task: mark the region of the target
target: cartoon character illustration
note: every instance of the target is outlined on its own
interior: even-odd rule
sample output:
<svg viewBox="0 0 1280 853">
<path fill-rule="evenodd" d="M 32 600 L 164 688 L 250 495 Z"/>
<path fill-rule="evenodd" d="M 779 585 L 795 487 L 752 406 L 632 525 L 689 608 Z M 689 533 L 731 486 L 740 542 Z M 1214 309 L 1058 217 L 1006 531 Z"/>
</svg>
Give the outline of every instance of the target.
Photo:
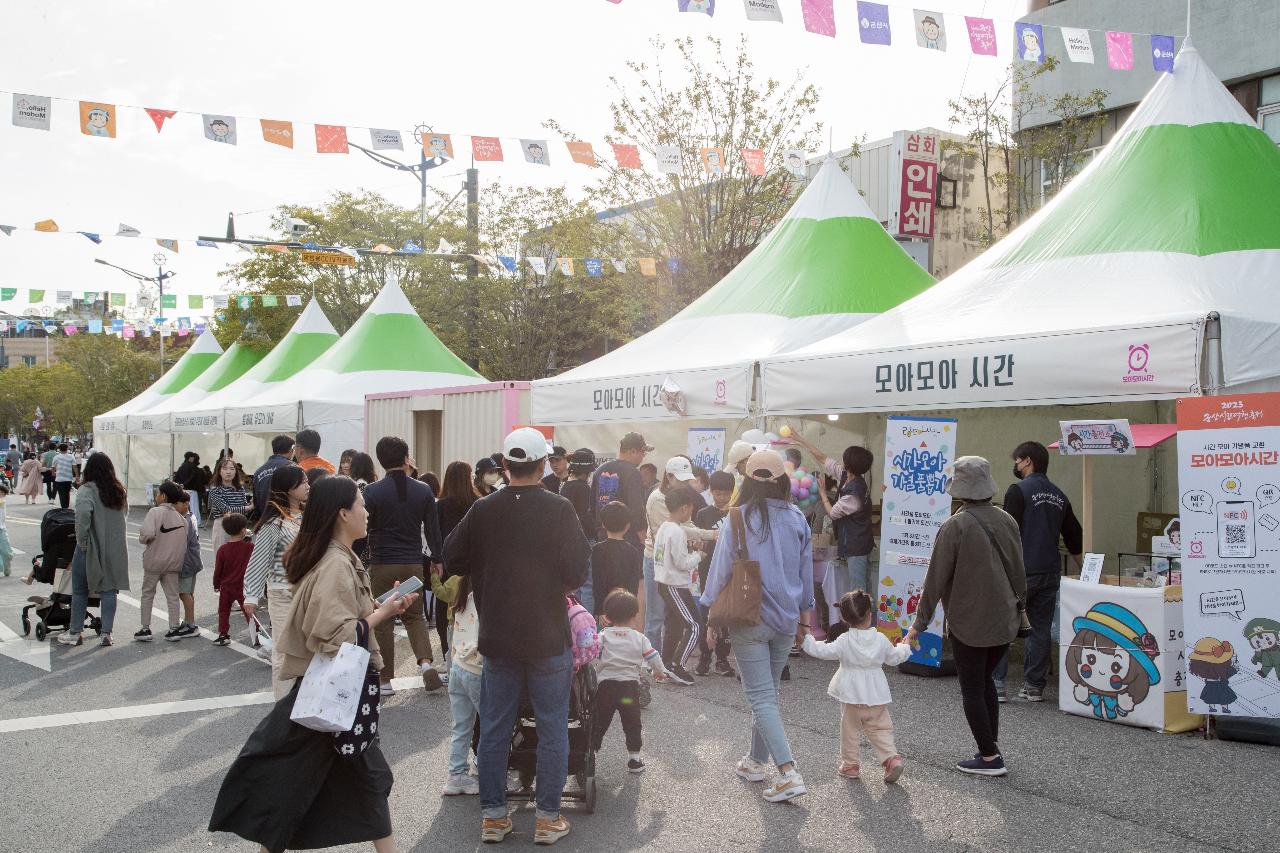
<svg viewBox="0 0 1280 853">
<path fill-rule="evenodd" d="M 913 582 L 909 582 L 907 586 L 906 614 L 910 617 L 916 613 L 921 596 L 921 587 Z"/>
<path fill-rule="evenodd" d="M 1151 687 L 1160 682 L 1160 672 L 1154 661 L 1159 653 L 1157 641 L 1140 619 L 1125 607 L 1111 602 L 1100 602 L 1071 624 L 1076 634 L 1070 645 L 1065 664 L 1066 675 L 1076 685 L 1072 694 L 1079 704 L 1092 706 L 1093 715 L 1099 719 L 1114 720 L 1127 715 L 1147 698 Z"/>
<path fill-rule="evenodd" d="M 225 121 L 221 119 L 214 119 L 209 123 L 208 128 L 212 140 L 217 142 L 226 143 L 231 143 L 230 135 L 231 131 L 229 124 Z"/>
<path fill-rule="evenodd" d="M 426 137 L 425 147 L 429 160 L 434 161 L 434 165 L 439 165 L 451 159 L 448 140 L 443 135 L 430 135 Z"/>
<path fill-rule="evenodd" d="M 1110 440 L 1111 447 L 1118 453 L 1123 453 L 1128 450 L 1130 443 L 1129 438 L 1123 434 L 1117 431 L 1112 433 Z"/>
<path fill-rule="evenodd" d="M 710 14 L 710 8 L 712 0 L 688 0 L 686 7 L 686 12 Z"/>
<path fill-rule="evenodd" d="M 706 160 L 707 171 L 712 175 L 718 176 L 724 173 L 723 165 L 721 161 L 721 155 L 719 151 L 713 149 L 707 151 L 705 156 Z"/>
<path fill-rule="evenodd" d="M 1201 701 L 1208 705 L 1209 713 L 1219 713 L 1214 705 L 1222 705 L 1221 713 L 1230 714 L 1229 705 L 1239 697 L 1229 685 L 1229 679 L 1239 672 L 1235 660 L 1235 652 L 1230 642 L 1211 637 L 1205 637 L 1197 641 L 1192 652 L 1188 657 L 1188 672 L 1203 679 L 1205 683 L 1200 695 Z"/>
<path fill-rule="evenodd" d="M 88 111 L 85 122 L 85 133 L 88 135 L 102 137 L 110 137 L 111 133 L 109 128 L 110 116 L 107 110 L 100 108 L 96 108 Z"/>
<path fill-rule="evenodd" d="M 1174 518 L 1167 526 L 1165 530 L 1165 534 L 1171 546 L 1180 552 L 1181 544 L 1180 519 Z"/>
<path fill-rule="evenodd" d="M 785 166 L 788 171 L 797 176 L 803 176 L 805 173 L 805 159 L 797 152 L 788 152 L 785 156 Z"/>
<path fill-rule="evenodd" d="M 941 50 L 943 49 L 941 42 L 942 36 L 942 29 L 934 17 L 930 16 L 926 16 L 921 19 L 920 24 L 921 35 L 923 39 L 922 46 L 928 49 Z"/>
<path fill-rule="evenodd" d="M 544 165 L 549 165 L 544 147 L 538 143 L 529 143 L 526 147 L 526 153 L 527 161 L 533 164 Z"/>
<path fill-rule="evenodd" d="M 1082 438 L 1076 432 L 1070 432 L 1067 438 L 1067 443 L 1070 449 L 1076 453 L 1082 453 L 1084 450 L 1084 443 Z"/>
<path fill-rule="evenodd" d="M 1021 31 L 1021 58 L 1026 61 L 1037 62 L 1042 62 L 1042 47 L 1040 41 L 1040 37 L 1036 31 L 1030 27 L 1024 27 Z"/>
<path fill-rule="evenodd" d="M 1259 665 L 1258 674 L 1264 678 L 1272 672 L 1280 680 L 1280 622 L 1262 617 L 1253 619 L 1245 625 L 1244 636 L 1254 650 L 1251 662 Z"/>
</svg>

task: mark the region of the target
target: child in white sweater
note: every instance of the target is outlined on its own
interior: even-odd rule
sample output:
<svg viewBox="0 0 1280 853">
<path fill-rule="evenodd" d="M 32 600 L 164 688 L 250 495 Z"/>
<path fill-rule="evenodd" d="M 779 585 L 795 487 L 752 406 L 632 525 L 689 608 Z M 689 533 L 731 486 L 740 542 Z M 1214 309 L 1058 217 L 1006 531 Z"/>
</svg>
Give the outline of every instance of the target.
<svg viewBox="0 0 1280 853">
<path fill-rule="evenodd" d="M 646 637 L 634 628 L 639 612 L 637 597 L 625 589 L 616 589 L 609 593 L 603 604 L 605 626 L 599 632 L 601 655 L 594 663 L 597 676 L 595 750 L 599 751 L 615 712 L 621 717 L 628 754 L 627 771 L 638 774 L 644 771 L 645 766 L 641 757 L 642 735 L 639 699 L 639 668 L 647 663 L 657 681 L 663 681 L 670 677 L 659 656 Z"/>
<path fill-rule="evenodd" d="M 874 627 L 874 608 L 871 597 L 865 590 L 857 589 L 843 595 L 839 603 L 840 616 L 849 629 L 831 643 L 819 643 L 810 634 L 805 637 L 803 650 L 812 657 L 841 662 L 829 685 L 828 694 L 842 704 L 842 744 L 838 774 L 847 778 L 859 778 L 860 735 L 865 734 L 873 749 L 876 759 L 884 768 L 884 782 L 894 784 L 904 772 L 904 759 L 896 750 L 893 726 L 888 707 L 892 700 L 883 667 L 900 664 L 910 657 L 913 649 L 904 642 L 894 645 Z"/>
</svg>

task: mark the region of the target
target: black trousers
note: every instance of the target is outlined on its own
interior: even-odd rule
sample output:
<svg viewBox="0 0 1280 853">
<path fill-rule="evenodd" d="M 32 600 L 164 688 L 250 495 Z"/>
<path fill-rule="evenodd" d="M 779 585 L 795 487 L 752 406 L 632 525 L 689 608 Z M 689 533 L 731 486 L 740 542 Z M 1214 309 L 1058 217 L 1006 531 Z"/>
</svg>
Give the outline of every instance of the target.
<svg viewBox="0 0 1280 853">
<path fill-rule="evenodd" d="M 639 752 L 642 748 L 642 736 L 641 711 L 638 699 L 639 682 L 635 681 L 620 681 L 608 680 L 598 682 L 595 708 L 596 718 L 594 750 L 599 750 L 616 711 L 621 720 L 625 737 L 626 747 L 629 752 Z"/>
<path fill-rule="evenodd" d="M 702 634 L 698 616 L 700 608 L 688 587 L 676 587 L 661 583 L 657 584 L 665 609 L 665 621 L 663 631 L 662 656 L 668 668 L 675 666 L 686 667 L 689 658 L 698 646 Z"/>
<path fill-rule="evenodd" d="M 998 755 L 999 719 L 999 706 L 993 676 L 996 666 L 1007 652 L 1008 644 L 990 647 L 969 646 L 951 635 L 952 648 L 957 670 L 965 715 L 981 756 Z"/>
<path fill-rule="evenodd" d="M 70 503 L 70 497 L 72 481 L 61 481 L 53 484 L 61 508 L 68 508 Z"/>
<path fill-rule="evenodd" d="M 434 622 L 441 648 L 442 655 L 447 655 L 449 651 L 448 634 L 448 605 L 443 601 L 437 598 L 434 604 Z"/>
<path fill-rule="evenodd" d="M 54 473 L 51 471 L 47 471 L 43 473 L 43 477 L 47 498 L 52 501 L 55 495 L 54 482 Z"/>
</svg>

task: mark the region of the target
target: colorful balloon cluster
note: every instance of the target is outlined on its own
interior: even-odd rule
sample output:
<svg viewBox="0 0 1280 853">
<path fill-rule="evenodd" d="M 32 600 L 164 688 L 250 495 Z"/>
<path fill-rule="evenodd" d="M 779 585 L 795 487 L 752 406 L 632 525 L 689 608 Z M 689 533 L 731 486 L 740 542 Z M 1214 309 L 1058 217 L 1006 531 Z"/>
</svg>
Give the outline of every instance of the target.
<svg viewBox="0 0 1280 853">
<path fill-rule="evenodd" d="M 815 477 L 800 468 L 792 469 L 788 465 L 791 482 L 791 494 L 800 508 L 808 508 L 818 502 L 819 498 L 818 490 L 820 487 Z"/>
<path fill-rule="evenodd" d="M 881 594 L 878 610 L 879 609 L 881 615 L 881 619 L 891 622 L 896 622 L 901 618 L 904 601 L 901 597 L 894 594 Z"/>
</svg>

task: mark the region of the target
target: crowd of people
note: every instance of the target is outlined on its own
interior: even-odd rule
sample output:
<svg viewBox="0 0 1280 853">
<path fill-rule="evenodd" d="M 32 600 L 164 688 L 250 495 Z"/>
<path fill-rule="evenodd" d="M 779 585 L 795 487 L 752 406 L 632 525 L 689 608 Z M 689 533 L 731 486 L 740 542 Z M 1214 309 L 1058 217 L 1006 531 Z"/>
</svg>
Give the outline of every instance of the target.
<svg viewBox="0 0 1280 853">
<path fill-rule="evenodd" d="M 194 453 L 159 490 L 138 534 L 144 548 L 140 642 L 154 639 L 149 624 L 157 587 L 167 601 L 169 642 L 199 635 L 193 609 L 201 563 L 198 505 L 204 498 L 215 550 L 212 586 L 218 597 L 217 645 L 230 645 L 235 610 L 270 663 L 276 705 L 254 732 L 224 781 L 210 828 L 238 833 L 270 850 L 372 841 L 377 850 L 394 849 L 388 800 L 392 777 L 376 738 L 378 700 L 395 692 L 395 624 L 403 627 L 425 690 L 449 692 L 452 728 L 443 795 L 479 795 L 482 841 L 500 843 L 513 829 L 507 805 L 509 752 L 521 702 L 528 701 L 538 725 L 534 841 L 549 845 L 571 831 L 559 808 L 568 770 L 568 720 L 575 670 L 591 665 L 596 679 L 594 748 L 601 748 L 615 715 L 621 721 L 628 773 L 644 772 L 641 709 L 650 703 L 652 682 L 687 688 L 711 674 L 738 679 L 752 714 L 747 751 L 733 769 L 775 803 L 807 794 L 780 713 L 779 696 L 791 656 L 803 653 L 840 664 L 827 691 L 841 706 L 840 776 L 861 776 L 860 739 L 866 737 L 886 783 L 898 782 L 906 763 L 896 748 L 885 668 L 905 661 L 939 604 L 945 607 L 966 718 L 979 751 L 956 768 L 979 775 L 1004 775 L 998 729 L 1007 651 L 1016 636 L 1028 636 L 1024 699 L 1040 700 L 1058 575 L 1047 566 L 1060 536 L 1078 558 L 1079 526 L 1064 495 L 1047 480 L 1048 450 L 1031 442 L 1013 452 L 1017 477 L 1000 510 L 988 462 L 976 456 L 958 459 L 948 488 L 959 509 L 940 528 L 913 627 L 896 645 L 877 630 L 868 556 L 872 550 L 871 451 L 852 445 L 836 461 L 798 436 L 785 453 L 736 441 L 722 471 L 707 472 L 682 455 L 648 464 L 653 448 L 638 432 L 622 436 L 616 456 L 600 465 L 593 450 L 551 446 L 539 430 L 514 430 L 493 457 L 449 463 L 442 479 L 418 469 L 403 438 L 383 436 L 373 448 L 382 477 L 368 453 L 344 450 L 336 466 L 322 457 L 320 436 L 311 430 L 273 439 L 271 457 L 247 475 L 226 449 L 206 481 Z M 111 646 L 116 594 L 129 588 L 124 491 L 106 454 L 94 452 L 85 462 L 77 495 L 71 627 L 58 641 L 79 645 L 88 598 L 101 602 L 102 644 Z M 313 655 L 335 653 L 346 642 L 369 650 L 368 687 L 352 730 L 335 737 L 290 723 L 291 708 Z M 814 580 L 813 540 L 818 532 L 831 533 L 836 555 L 830 610 Z M 803 511 L 792 498 L 789 474 L 803 462 L 799 447 L 813 456 L 821 501 Z M 759 597 L 748 617 L 727 618 L 738 572 L 750 564 Z M 397 588 L 418 579 L 430 587 L 432 607 Z M 324 781 L 305 788 L 288 784 L 300 772 Z M 435 626 L 443 662 L 438 666 L 430 634 Z"/>
</svg>

